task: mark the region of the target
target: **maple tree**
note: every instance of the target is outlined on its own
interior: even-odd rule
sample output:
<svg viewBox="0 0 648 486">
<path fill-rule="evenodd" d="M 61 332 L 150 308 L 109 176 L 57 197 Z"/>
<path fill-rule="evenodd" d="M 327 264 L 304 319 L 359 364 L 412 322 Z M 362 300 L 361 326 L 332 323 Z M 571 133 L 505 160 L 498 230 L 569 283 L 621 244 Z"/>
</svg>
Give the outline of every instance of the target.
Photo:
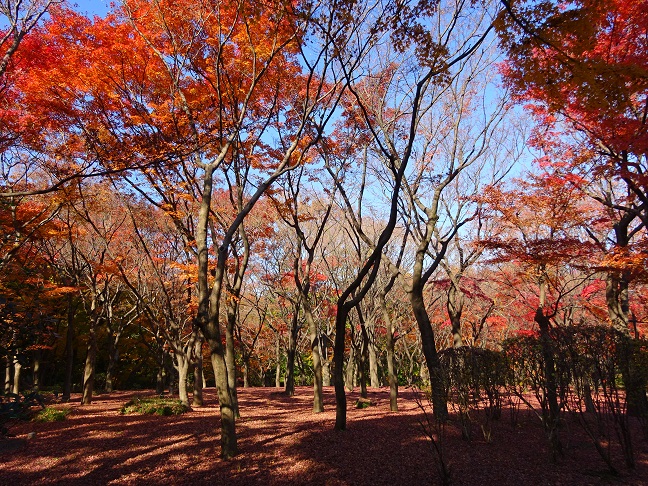
<svg viewBox="0 0 648 486">
<path fill-rule="evenodd" d="M 126 206 L 135 241 L 133 252 L 138 255 L 131 266 L 121 259 L 117 264 L 120 277 L 133 295 L 146 320 L 141 326 L 153 336 L 159 336 L 163 342 L 162 346 L 167 349 L 178 375 L 178 392 L 180 399 L 184 404 L 189 405 L 187 382 L 188 372 L 193 369 L 194 375 L 193 406 L 202 406 L 202 336 L 192 319 L 196 307 L 194 261 L 191 254 L 185 247 L 181 236 L 163 212 L 143 205 L 130 203 Z M 164 360 L 164 352 L 158 359 Z"/>
<path fill-rule="evenodd" d="M 504 2 L 509 15 L 501 17 L 500 36 L 509 58 L 503 69 L 504 75 L 520 100 L 526 100 L 544 127 L 538 131 L 536 144 L 548 153 L 548 162 L 566 175 L 565 179 L 578 186 L 585 186 L 585 191 L 606 210 L 610 225 L 607 236 L 590 234 L 601 250 L 607 254 L 602 260 L 602 267 L 607 269 L 606 296 L 609 317 L 614 327 L 629 335 L 629 286 L 634 272 L 645 265 L 646 197 L 647 110 L 648 100 L 646 42 L 648 2 L 642 0 L 629 3 L 612 0 L 600 2 L 579 0 L 566 4 L 555 2 Z M 644 412 L 648 406 L 642 391 L 636 395 Z M 624 375 L 629 386 L 633 380 L 629 371 Z M 631 399 L 633 410 L 638 401 Z"/>
<path fill-rule="evenodd" d="M 54 280 L 54 275 L 42 250 L 44 245 L 58 236 L 62 229 L 57 220 L 57 216 L 62 210 L 65 202 L 59 197 L 50 197 L 36 201 L 24 197 L 17 196 L 0 200 L 0 230 L 2 235 L 0 239 L 0 298 L 2 302 L 2 323 L 0 327 L 0 348 L 7 361 L 5 380 L 5 390 L 9 389 L 12 380 L 14 393 L 19 393 L 21 368 L 27 363 L 28 354 L 34 354 L 34 386 L 39 387 L 39 351 L 50 345 L 51 339 L 50 331 L 52 322 L 60 314 L 60 299 L 64 298 L 67 287 Z M 15 182 L 7 172 L 2 172 L 2 185 L 11 189 Z"/>
<path fill-rule="evenodd" d="M 535 342 L 533 384 L 556 452 L 563 371 L 556 357 L 555 328 L 608 321 L 626 334 L 641 335 L 647 313 L 640 297 L 646 282 L 645 61 L 645 0 L 627 6 L 616 0 L 449 2 L 433 0 L 370 2 L 124 0 L 102 17 L 89 18 L 55 1 L 4 3 L 0 8 L 37 8 L 3 32 L 0 100 L 0 351 L 7 360 L 5 386 L 29 383 L 24 370 L 64 383 L 64 399 L 70 399 L 76 375 L 83 375 L 82 401 L 90 404 L 94 388 L 115 389 L 132 378 L 140 384 L 157 379 L 157 393 L 164 393 L 168 373 L 173 376 L 169 389 L 187 405 L 193 371 L 193 406 L 203 405 L 202 386 L 213 369 L 218 396 L 222 458 L 237 455 L 238 385 L 284 383 L 286 395 L 301 397 L 297 385 L 313 382 L 313 412 L 321 412 L 332 373 L 336 397 L 336 429 L 347 428 L 347 392 L 360 384 L 360 397 L 370 398 L 368 387 L 390 383 L 390 410 L 398 410 L 399 383 L 431 385 L 435 418 L 447 416 L 446 376 L 456 386 L 470 371 L 452 357 L 475 358 L 486 374 L 485 356 L 494 357 L 505 338 L 520 337 L 512 354 Z M 530 142 L 542 172 L 508 186 L 504 182 L 521 149 L 522 120 L 511 120 L 510 91 L 514 101 L 528 102 L 538 122 Z M 491 34 L 494 21 L 509 57 L 499 68 L 508 90 L 499 91 L 494 61 L 499 55 Z M 620 372 L 632 403 L 633 377 L 632 362 Z M 67 328 L 58 350 L 52 324 Z M 85 363 L 73 363 L 83 345 Z"/>
<path fill-rule="evenodd" d="M 561 453 L 562 447 L 558 438 L 559 410 L 554 350 L 552 349 L 550 332 L 551 320 L 557 313 L 560 297 L 550 304 L 547 297 L 549 288 L 559 289 L 559 285 L 556 281 L 556 268 L 565 265 L 578 266 L 587 260 L 592 251 L 592 244 L 587 241 L 582 229 L 589 222 L 587 218 L 591 214 L 580 193 L 575 187 L 565 186 L 561 179 L 545 174 L 518 183 L 520 190 L 507 192 L 492 187 L 484 198 L 500 217 L 500 234 L 482 242 L 486 247 L 496 251 L 495 261 L 513 261 L 523 266 L 538 286 L 537 303 L 533 319 L 538 324 L 544 365 L 544 384 L 547 395 L 547 406 L 542 408 L 546 416 L 545 425 L 552 442 L 552 450 L 555 455 Z"/>
<path fill-rule="evenodd" d="M 316 320 L 316 305 L 312 294 L 316 293 L 318 287 L 327 277 L 317 272 L 316 254 L 322 241 L 335 199 L 335 190 L 331 191 L 322 198 L 315 192 L 310 194 L 306 193 L 302 182 L 308 176 L 315 186 L 317 175 L 310 175 L 303 167 L 298 170 L 285 176 L 282 190 L 271 196 L 281 218 L 288 227 L 292 229 L 296 242 L 290 252 L 293 260 L 292 274 L 300 305 L 308 328 L 313 368 L 313 383 L 314 389 L 313 412 L 323 412 L 323 388 L 321 341 L 319 326 Z M 291 384 L 287 379 L 286 388 L 290 396 L 295 392 L 288 388 Z M 289 369 L 292 360 L 289 353 Z M 293 337 L 291 343 L 297 340 Z"/>
<path fill-rule="evenodd" d="M 82 403 L 91 404 L 95 387 L 96 365 L 99 335 L 103 324 L 106 324 L 110 337 L 109 385 L 115 362 L 116 343 L 129 319 L 118 319 L 117 309 L 124 293 L 123 285 L 119 280 L 118 266 L 115 261 L 128 259 L 128 249 L 125 245 L 127 230 L 127 215 L 122 212 L 116 195 L 106 185 L 96 185 L 86 186 L 78 184 L 76 203 L 71 205 L 72 215 L 67 215 L 66 221 L 69 225 L 66 232 L 68 237 L 62 241 L 60 246 L 50 252 L 50 257 L 68 270 L 70 279 L 79 290 L 83 310 L 90 324 L 87 334 Z M 126 316 L 136 310 L 130 305 L 130 310 L 125 310 Z M 117 319 L 122 321 L 115 329 Z"/>
<path fill-rule="evenodd" d="M 69 140 L 82 142 L 83 153 L 65 152 L 69 167 L 74 157 L 113 172 L 140 167 L 143 179 L 125 178 L 145 199 L 168 212 L 198 259 L 198 322 L 209 344 L 218 381 L 226 378 L 227 368 L 220 338 L 220 301 L 231 245 L 245 218 L 271 183 L 287 170 L 307 159 L 308 148 L 316 141 L 335 108 L 336 85 L 327 85 L 325 81 L 331 62 L 327 53 L 329 41 L 324 35 L 320 54 L 310 51 L 304 65 L 308 72 L 300 77 L 301 66 L 294 61 L 298 55 L 306 56 L 299 48 L 311 15 L 295 4 L 276 2 L 276 8 L 237 2 L 225 2 L 221 4 L 130 1 L 106 16 L 91 20 L 65 9 L 54 10 L 41 35 L 42 45 L 48 45 L 48 58 L 40 59 L 20 85 L 21 103 L 47 115 L 51 122 L 46 128 L 67 133 L 71 137 L 62 147 L 80 147 Z M 239 206 L 239 212 L 227 224 L 217 245 L 215 280 L 209 283 L 209 228 L 213 216 L 212 197 L 217 169 L 235 175 L 237 166 L 255 185 Z M 224 456 L 236 454 L 231 386 L 220 381 L 221 405 L 224 414 L 222 439 Z M 196 220 L 179 215 L 178 210 L 195 211 Z M 274 148 L 265 140 L 276 135 L 281 140 Z M 66 87 L 53 84 L 51 79 L 66 79 Z M 59 60 L 65 52 L 66 63 L 52 62 L 55 52 Z"/>
<path fill-rule="evenodd" d="M 648 97 L 646 44 L 648 2 L 638 1 L 629 3 L 612 0 L 600 2 L 578 0 L 565 5 L 557 3 L 506 2 L 509 14 L 501 19 L 500 37 L 509 57 L 502 72 L 519 100 L 526 102 L 541 123 L 534 143 L 547 153 L 544 160 L 564 174 L 565 180 L 583 188 L 613 216 L 616 260 L 622 259 L 632 238 L 646 223 L 646 153 L 648 137 L 646 126 L 646 109 Z M 627 328 L 628 316 L 623 294 L 627 293 L 627 273 L 612 268 L 609 274 L 610 316 L 616 328 Z M 636 264 L 628 257 L 621 266 L 629 267 Z M 634 219 L 641 219 L 639 226 Z"/>
<path fill-rule="evenodd" d="M 0 4 L 0 14 L 6 21 L 8 25 L 4 26 L 0 40 L 0 53 L 2 57 L 0 60 L 0 79 L 4 75 L 11 59 L 18 49 L 22 40 L 29 32 L 35 28 L 51 6 L 61 2 L 58 0 L 32 0 L 28 1 L 16 0 L 10 0 Z"/>
<path fill-rule="evenodd" d="M 459 28 L 449 10 L 459 16 L 461 5 L 443 6 L 446 8 L 433 9 L 420 19 L 415 21 L 404 13 L 396 22 L 403 22 L 395 31 L 397 51 L 401 35 L 407 37 L 411 22 L 417 23 L 421 20 L 441 23 L 443 33 L 432 32 L 422 47 L 416 29 L 411 29 L 412 41 L 417 46 L 412 54 L 421 64 L 412 72 L 410 64 L 379 63 L 371 81 L 356 87 L 354 102 L 361 107 L 367 129 L 361 131 L 368 140 L 367 144 L 377 153 L 377 166 L 388 175 L 385 182 L 393 196 L 391 218 L 383 233 L 373 243 L 362 227 L 361 205 L 351 219 L 359 239 L 371 249 L 363 271 L 376 271 L 384 245 L 393 232 L 398 210 L 407 223 L 417 244 L 413 266 L 405 272 L 409 278 L 407 285 L 411 305 L 420 330 L 424 354 L 432 381 L 435 414 L 441 418 L 447 414 L 442 395 L 440 369 L 434 334 L 423 297 L 425 284 L 436 269 L 456 231 L 468 217 L 460 208 L 454 222 L 450 216 L 444 229 L 439 222 L 444 207 L 441 198 L 444 191 L 464 170 L 481 157 L 486 150 L 488 140 L 502 112 L 496 107 L 471 134 L 467 117 L 475 98 L 471 81 L 479 73 L 481 63 L 488 64 L 488 55 L 469 57 L 475 47 L 482 46 L 490 31 L 488 8 L 480 9 Z M 402 83 L 419 86 L 411 98 L 391 106 L 392 90 L 398 91 Z M 371 152 L 366 151 L 358 157 L 363 168 L 359 193 L 354 197 L 362 202 Z M 354 210 L 348 197 L 340 190 L 345 200 L 348 215 Z M 464 42 L 466 32 L 470 32 L 476 40 L 473 45 Z M 372 279 L 363 282 L 363 292 L 367 292 Z M 436 255 L 431 244 L 433 239 L 437 240 Z M 464 143 L 474 149 L 464 150 Z M 360 272 L 359 285 L 365 276 Z M 403 185 L 402 200 L 399 192 Z M 446 125 L 442 120 L 450 120 Z M 353 302 L 359 301 L 355 295 Z"/>
</svg>

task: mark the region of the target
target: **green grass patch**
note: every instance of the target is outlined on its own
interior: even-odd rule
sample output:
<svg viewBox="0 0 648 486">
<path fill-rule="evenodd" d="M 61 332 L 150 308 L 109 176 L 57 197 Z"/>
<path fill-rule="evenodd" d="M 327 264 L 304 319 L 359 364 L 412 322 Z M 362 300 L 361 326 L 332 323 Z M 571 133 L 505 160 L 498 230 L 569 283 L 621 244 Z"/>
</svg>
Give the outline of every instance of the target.
<svg viewBox="0 0 648 486">
<path fill-rule="evenodd" d="M 53 422 L 65 420 L 70 412 L 69 408 L 60 409 L 56 409 L 51 407 L 46 407 L 35 415 L 33 420 L 39 422 Z"/>
<path fill-rule="evenodd" d="M 153 414 L 165 416 L 179 415 L 189 411 L 189 407 L 185 405 L 179 400 L 167 398 L 151 397 L 149 398 L 135 398 L 129 401 L 121 408 L 120 413 L 123 414 Z"/>
</svg>

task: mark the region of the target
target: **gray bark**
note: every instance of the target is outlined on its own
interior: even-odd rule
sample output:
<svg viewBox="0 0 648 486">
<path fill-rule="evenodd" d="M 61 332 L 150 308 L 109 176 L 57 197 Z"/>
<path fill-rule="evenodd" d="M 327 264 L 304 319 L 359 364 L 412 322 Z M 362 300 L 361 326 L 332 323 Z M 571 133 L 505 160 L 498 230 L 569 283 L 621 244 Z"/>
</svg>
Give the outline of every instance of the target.
<svg viewBox="0 0 648 486">
<path fill-rule="evenodd" d="M 203 341 L 202 336 L 198 336 L 194 348 L 194 384 L 192 406 L 197 407 L 201 407 L 204 405 L 203 394 L 204 381 L 203 362 L 202 347 Z"/>
<path fill-rule="evenodd" d="M 344 379 L 346 389 L 350 392 L 354 389 L 355 366 L 356 362 L 355 357 L 355 348 L 352 344 L 350 351 L 347 363 L 345 381 Z"/>
<path fill-rule="evenodd" d="M 81 402 L 82 405 L 87 405 L 92 403 L 92 397 L 94 390 L 95 371 L 97 348 L 97 322 L 93 320 L 90 326 L 87 344 L 87 352 L 84 370 L 83 385 L 83 392 Z"/>
<path fill-rule="evenodd" d="M 280 343 L 279 334 L 277 334 L 276 345 L 276 359 L 275 380 L 275 384 L 276 388 L 281 388 L 281 356 Z"/>
<path fill-rule="evenodd" d="M 189 361 L 186 356 L 181 355 L 177 354 L 175 358 L 176 362 L 175 367 L 178 374 L 178 391 L 179 399 L 184 405 L 189 406 L 189 400 L 187 386 L 187 379 L 189 367 Z"/>
<path fill-rule="evenodd" d="M 287 364 L 286 369 L 285 392 L 288 396 L 293 396 L 295 387 L 294 376 L 295 361 L 298 335 L 299 331 L 299 309 L 296 305 L 293 310 L 293 314 L 289 331 L 289 339 L 287 351 Z"/>
<path fill-rule="evenodd" d="M 447 297 L 447 309 L 451 324 L 451 330 L 453 337 L 453 347 L 458 348 L 464 346 L 461 334 L 461 320 L 464 304 L 464 295 L 453 278 L 451 278 L 450 286 Z"/>
<path fill-rule="evenodd" d="M 398 411 L 398 403 L 397 399 L 398 395 L 398 379 L 396 374 L 395 351 L 395 344 L 393 324 L 386 302 L 386 292 L 381 292 L 379 296 L 379 301 L 382 312 L 383 320 L 385 322 L 386 330 L 386 342 L 387 362 L 388 376 L 390 391 L 390 411 Z"/>
<path fill-rule="evenodd" d="M 323 402 L 323 367 L 319 349 L 320 347 L 319 334 L 319 330 L 315 319 L 308 303 L 304 301 L 304 311 L 306 322 L 308 325 L 314 376 L 313 385 L 314 392 L 313 407 L 313 412 L 318 413 L 324 411 Z"/>
<path fill-rule="evenodd" d="M 373 338 L 373 333 L 370 333 L 371 338 L 368 343 L 369 363 L 370 386 L 374 388 L 380 387 L 380 382 L 378 372 L 378 360 L 376 347 L 375 342 Z"/>
</svg>

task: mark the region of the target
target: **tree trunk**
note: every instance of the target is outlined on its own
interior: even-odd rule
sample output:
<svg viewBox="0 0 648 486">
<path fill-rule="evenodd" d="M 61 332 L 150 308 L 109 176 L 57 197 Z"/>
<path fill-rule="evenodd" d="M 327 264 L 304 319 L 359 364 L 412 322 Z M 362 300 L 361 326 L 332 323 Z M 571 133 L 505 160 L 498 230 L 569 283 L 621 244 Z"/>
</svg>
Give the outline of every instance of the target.
<svg viewBox="0 0 648 486">
<path fill-rule="evenodd" d="M 84 405 L 92 404 L 92 397 L 94 389 L 95 371 L 97 348 L 97 337 L 96 332 L 97 322 L 93 320 L 90 326 L 87 345 L 87 352 L 84 370 L 83 389 L 81 404 Z"/>
<path fill-rule="evenodd" d="M 160 347 L 158 355 L 158 370 L 156 380 L 156 393 L 159 395 L 163 394 L 166 387 L 166 379 L 167 375 L 166 370 L 166 352 Z"/>
<path fill-rule="evenodd" d="M 398 380 L 396 372 L 395 354 L 394 350 L 395 346 L 393 323 L 387 307 L 385 295 L 381 293 L 379 299 L 383 317 L 386 327 L 386 343 L 387 361 L 388 377 L 390 389 L 390 411 L 398 411 L 398 404 L 397 400 L 398 394 Z"/>
<path fill-rule="evenodd" d="M 423 297 L 423 285 L 418 285 L 413 287 L 410 297 L 411 304 L 420 333 L 422 344 L 423 353 L 429 374 L 432 391 L 432 398 L 433 412 L 436 419 L 440 421 L 445 421 L 448 416 L 447 404 L 445 396 L 444 388 L 443 372 L 436 348 L 434 333 L 425 305 Z"/>
<path fill-rule="evenodd" d="M 243 387 L 245 388 L 249 388 L 249 367 L 248 360 L 245 360 L 243 364 Z M 263 383 L 263 374 L 262 376 L 262 385 Z"/>
<path fill-rule="evenodd" d="M 199 335 L 196 340 L 194 347 L 194 382 L 192 406 L 195 407 L 204 407 L 203 392 L 204 380 L 202 346 L 203 342 L 202 336 Z"/>
<path fill-rule="evenodd" d="M 71 396 L 73 376 L 74 366 L 74 341 L 75 337 L 74 326 L 74 319 L 76 312 L 76 308 L 73 304 L 73 298 L 69 297 L 68 302 L 67 325 L 66 335 L 65 356 L 66 363 L 65 368 L 65 372 L 64 385 L 62 399 L 64 402 L 68 402 Z"/>
<path fill-rule="evenodd" d="M 298 314 L 298 309 L 297 305 L 294 309 L 293 315 L 289 332 L 289 339 L 287 353 L 286 379 L 285 382 L 285 393 L 289 396 L 294 396 L 294 390 L 295 386 L 294 377 L 295 359 L 299 329 Z"/>
<path fill-rule="evenodd" d="M 540 342 L 542 355 L 544 363 L 544 385 L 547 397 L 548 407 L 548 417 L 543 409 L 545 423 L 545 427 L 548 432 L 552 451 L 552 455 L 555 460 L 558 455 L 562 455 L 562 445 L 560 441 L 558 433 L 559 429 L 559 410 L 557 394 L 557 385 L 556 372 L 553 347 L 551 341 L 551 337 L 549 333 L 550 325 L 549 319 L 544 315 L 544 308 L 546 297 L 546 284 L 542 276 L 539 283 L 540 287 L 540 293 L 539 306 L 536 312 L 534 320 L 538 323 L 540 331 Z"/>
<path fill-rule="evenodd" d="M 197 287 L 198 307 L 196 320 L 209 346 L 211 360 L 215 376 L 221 415 L 221 458 L 228 459 L 234 457 L 238 452 L 235 423 L 236 415 L 235 404 L 229 387 L 227 365 L 221 337 L 221 332 L 219 322 L 221 306 L 221 296 L 231 235 L 229 232 L 218 248 L 217 264 L 215 269 L 213 285 L 210 290 L 209 275 L 210 271 L 209 266 L 208 231 L 210 217 L 213 183 L 214 165 L 208 165 L 204 170 L 202 194 L 196 230 L 197 264 Z"/>
<path fill-rule="evenodd" d="M 234 411 L 236 418 L 240 418 L 240 413 L 238 405 L 236 374 L 236 366 L 234 340 L 234 331 L 236 323 L 237 305 L 234 301 L 228 305 L 227 312 L 226 335 L 226 343 L 225 360 L 227 368 L 227 375 L 229 390 Z"/>
<path fill-rule="evenodd" d="M 175 356 L 176 363 L 175 367 L 178 375 L 178 391 L 179 399 L 184 405 L 189 406 L 189 400 L 187 388 L 187 379 L 189 367 L 189 361 L 187 357 L 176 352 L 176 358 Z"/>
<path fill-rule="evenodd" d="M 354 389 L 354 380 L 356 360 L 355 359 L 355 348 L 353 343 L 350 348 L 350 351 L 346 369 L 345 384 L 346 389 L 351 393 Z"/>
<path fill-rule="evenodd" d="M 617 272 L 610 271 L 607 275 L 606 282 L 606 301 L 609 317 L 613 328 L 624 334 L 629 335 L 628 318 L 628 311 L 627 313 L 628 304 L 627 300 L 628 296 L 628 285 L 627 280 L 622 278 Z"/>
<path fill-rule="evenodd" d="M 276 361 L 275 380 L 275 384 L 276 388 L 281 388 L 281 354 L 279 334 L 277 334 L 276 347 Z"/>
<path fill-rule="evenodd" d="M 320 342 L 320 351 L 322 366 L 322 386 L 331 386 L 331 363 L 328 358 L 328 348 L 324 342 L 323 344 L 321 339 Z"/>
<path fill-rule="evenodd" d="M 627 276 L 609 271 L 606 280 L 606 302 L 608 309 L 608 314 L 613 327 L 630 340 L 631 336 L 629 325 L 630 318 L 629 311 L 629 285 Z M 625 366 L 621 369 L 622 377 L 626 389 L 627 411 L 629 416 L 648 417 L 648 399 L 646 395 L 646 384 L 647 379 L 643 370 L 637 370 L 630 358 Z"/>
<path fill-rule="evenodd" d="M 324 411 L 323 402 L 323 374 L 321 358 L 319 350 L 320 346 L 319 337 L 319 332 L 317 323 L 311 311 L 309 303 L 304 303 L 304 312 L 306 321 L 308 325 L 314 376 L 313 385 L 314 394 L 313 403 L 313 412 L 319 413 Z"/>
<path fill-rule="evenodd" d="M 13 377 L 13 384 L 12 393 L 19 394 L 20 388 L 20 379 L 22 366 L 19 360 L 18 353 L 14 354 L 13 369 L 14 370 Z"/>
<path fill-rule="evenodd" d="M 380 387 L 380 383 L 378 371 L 378 360 L 375 341 L 372 337 L 368 344 L 369 369 L 370 381 L 370 386 L 374 388 Z M 373 332 L 369 334 L 373 337 Z"/>
<path fill-rule="evenodd" d="M 343 371 L 346 331 L 346 323 L 349 311 L 346 305 L 338 306 L 335 326 L 336 332 L 334 344 L 333 367 L 333 378 L 335 391 L 336 405 L 336 417 L 335 430 L 346 430 L 346 396 L 344 382 L 344 375 Z M 352 367 L 353 360 L 348 360 Z"/>
<path fill-rule="evenodd" d="M 160 395 L 163 394 L 166 387 L 166 371 L 164 367 L 158 367 L 158 370 L 156 378 L 156 394 Z"/>
<path fill-rule="evenodd" d="M 212 366 L 214 370 L 221 415 L 221 456 L 226 459 L 232 458 L 238 453 L 236 432 L 235 427 L 236 413 L 234 407 L 234 401 L 230 392 L 228 384 L 228 380 L 227 367 L 224 355 L 217 351 L 219 345 L 222 349 L 222 343 L 214 343 L 208 341 L 210 346 Z"/>
<path fill-rule="evenodd" d="M 361 398 L 368 398 L 367 389 L 369 356 L 369 341 L 370 341 L 364 318 L 359 306 L 355 309 L 357 309 L 359 315 L 359 319 L 361 327 L 361 343 L 360 354 L 358 357 L 358 377 L 361 389 Z"/>
<path fill-rule="evenodd" d="M 5 374 L 4 393 L 5 395 L 11 393 L 12 363 L 11 358 L 9 353 L 7 353 L 6 358 Z"/>
<path fill-rule="evenodd" d="M 113 378 L 119 354 L 117 346 L 118 339 L 119 339 L 118 335 L 113 336 L 109 333 L 109 342 L 108 357 L 109 359 L 106 372 L 106 384 L 105 386 L 106 392 L 110 393 L 114 390 L 113 383 Z"/>
<path fill-rule="evenodd" d="M 40 387 L 40 376 L 41 372 L 40 368 L 41 362 L 41 357 L 42 353 L 40 348 L 34 350 L 33 355 L 33 387 L 34 391 L 39 391 Z"/>
<path fill-rule="evenodd" d="M 453 347 L 458 348 L 464 346 L 461 334 L 461 320 L 464 304 L 464 294 L 452 279 L 448 290 L 447 301 L 447 309 L 451 324 L 453 339 Z"/>
</svg>

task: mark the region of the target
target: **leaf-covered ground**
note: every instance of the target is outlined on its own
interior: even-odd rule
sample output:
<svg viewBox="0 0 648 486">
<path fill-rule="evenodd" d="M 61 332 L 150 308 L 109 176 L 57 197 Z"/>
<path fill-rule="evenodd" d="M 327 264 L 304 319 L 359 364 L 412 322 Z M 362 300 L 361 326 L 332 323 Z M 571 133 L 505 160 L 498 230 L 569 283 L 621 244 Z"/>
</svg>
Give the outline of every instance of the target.
<svg viewBox="0 0 648 486">
<path fill-rule="evenodd" d="M 363 409 L 353 408 L 358 392 L 348 394 L 348 431 L 334 432 L 334 396 L 332 388 L 326 388 L 325 413 L 313 415 L 311 389 L 303 387 L 291 399 L 271 388 L 239 389 L 242 417 L 238 423 L 240 456 L 225 462 L 218 457 L 218 412 L 214 388 L 205 392 L 207 406 L 180 416 L 151 416 L 119 415 L 119 408 L 134 395 L 147 396 L 153 392 L 121 392 L 98 396 L 92 405 L 65 404 L 73 409 L 65 421 L 50 423 L 23 422 L 11 428 L 14 438 L 0 440 L 0 485 L 168 484 L 279 485 L 307 484 L 328 485 L 408 485 L 441 484 L 437 470 L 437 457 L 420 424 L 425 420 L 411 390 L 402 390 L 398 413 L 390 413 L 387 389 L 370 389 L 369 399 L 376 405 Z M 567 421 L 562 432 L 565 456 L 553 464 L 537 418 L 522 408 L 516 420 L 505 408 L 500 419 L 492 423 L 490 441 L 486 441 L 478 419 L 474 420 L 472 441 L 463 440 L 456 415 L 444 429 L 441 448 L 450 466 L 453 485 L 515 485 L 648 484 L 648 443 L 637 423 L 632 425 L 637 468 L 629 472 L 614 444 L 611 449 L 615 465 L 622 471 L 619 477 L 611 476 L 589 440 L 575 421 Z"/>
</svg>

